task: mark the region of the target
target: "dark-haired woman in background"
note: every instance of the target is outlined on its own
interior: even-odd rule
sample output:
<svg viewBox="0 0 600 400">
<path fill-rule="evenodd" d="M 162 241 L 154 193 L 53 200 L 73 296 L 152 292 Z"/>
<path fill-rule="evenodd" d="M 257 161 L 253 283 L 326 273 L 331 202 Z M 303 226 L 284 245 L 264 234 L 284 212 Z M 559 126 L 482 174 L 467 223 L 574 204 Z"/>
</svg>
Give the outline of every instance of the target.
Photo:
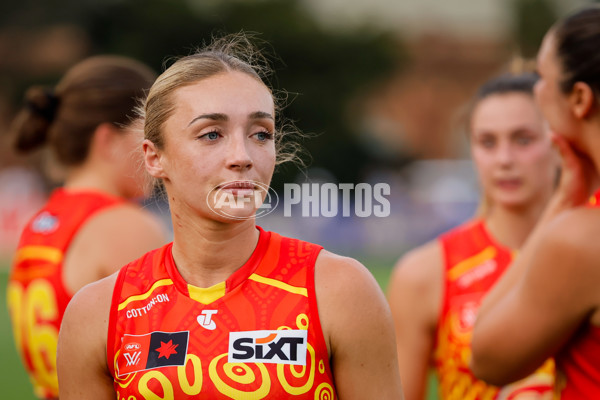
<svg viewBox="0 0 600 400">
<path fill-rule="evenodd" d="M 515 399 L 525 395 L 529 399 L 550 399 L 553 380 L 553 366 L 551 361 L 541 369 L 524 380 L 501 388 L 485 384 L 474 377 L 469 368 L 471 334 L 475 316 L 483 297 L 502 275 L 534 226 L 551 195 L 558 166 L 558 158 L 551 146 L 550 135 L 540 112 L 534 104 L 533 88 L 538 76 L 532 73 L 501 75 L 485 83 L 475 96 L 468 119 L 468 132 L 473 162 L 479 177 L 483 200 L 477 216 L 471 220 L 405 255 L 397 264 L 388 289 L 388 296 L 395 321 L 400 368 L 406 399 L 421 400 L 425 398 L 427 376 L 430 364 L 434 366 L 438 377 L 440 398 L 444 400 L 487 399 Z"/>
<path fill-rule="evenodd" d="M 557 369 L 556 393 L 563 399 L 600 399 L 600 195 L 597 178 L 600 167 L 600 32 L 600 7 L 592 5 L 556 23 L 545 36 L 538 57 L 539 81 L 535 89 L 536 99 L 551 128 L 556 134 L 556 142 L 563 160 L 563 171 L 560 184 L 541 220 L 514 263 L 483 304 L 476 323 L 473 336 L 473 371 L 482 379 L 501 384 L 526 375 L 539 366 L 546 357 L 555 356 Z M 590 202 L 592 190 L 596 191 Z"/>
<path fill-rule="evenodd" d="M 128 200 L 142 196 L 144 187 L 141 164 L 141 122 L 132 120 L 137 102 L 155 79 L 155 73 L 145 65 L 125 57 L 113 56 L 98 56 L 84 60 L 70 69 L 53 90 L 37 86 L 27 90 L 25 106 L 16 117 L 11 128 L 16 138 L 15 149 L 23 153 L 48 145 L 55 159 L 65 171 L 66 177 L 63 187 L 55 190 L 46 204 L 25 227 L 15 256 L 7 290 L 8 302 L 16 344 L 38 398 L 56 399 L 59 395 L 56 367 L 56 352 L 59 328 L 66 306 L 76 291 L 86 284 L 109 275 L 124 264 L 149 250 L 161 246 L 166 240 L 164 229 L 154 215 Z"/>
</svg>

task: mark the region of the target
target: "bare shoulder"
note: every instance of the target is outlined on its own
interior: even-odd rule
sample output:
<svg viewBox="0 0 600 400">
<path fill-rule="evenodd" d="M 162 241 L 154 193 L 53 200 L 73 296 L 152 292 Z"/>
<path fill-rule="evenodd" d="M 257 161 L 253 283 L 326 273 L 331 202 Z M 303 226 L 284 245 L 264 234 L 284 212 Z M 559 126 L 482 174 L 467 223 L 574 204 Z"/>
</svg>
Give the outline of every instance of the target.
<svg viewBox="0 0 600 400">
<path fill-rule="evenodd" d="M 61 331 L 71 325 L 76 326 L 80 329 L 87 331 L 94 332 L 97 328 L 108 327 L 108 320 L 113 291 L 118 274 L 118 271 L 109 276 L 87 285 L 81 288 L 74 296 L 67 306 L 61 327 Z M 102 332 L 106 333 L 107 329 L 103 329 Z"/>
<path fill-rule="evenodd" d="M 326 295 L 333 302 L 343 304 L 347 301 L 353 301 L 360 296 L 374 296 L 377 298 L 383 298 L 383 294 L 380 287 L 371 273 L 364 265 L 355 259 L 339 255 L 323 250 L 318 256 L 315 267 L 315 280 L 316 290 L 324 299 Z"/>
<path fill-rule="evenodd" d="M 362 399 L 366 398 L 389 399 L 402 399 L 402 393 L 396 351 L 394 329 L 390 310 L 380 287 L 368 269 L 355 259 L 337 255 L 323 250 L 317 259 L 315 267 L 315 286 L 319 315 L 323 332 L 330 354 L 334 378 L 339 397 L 346 399 Z"/>
<path fill-rule="evenodd" d="M 315 283 L 320 317 L 326 339 L 334 352 L 335 350 L 335 337 L 339 330 L 350 330 L 351 326 L 368 322 L 373 323 L 379 320 L 391 321 L 390 311 L 382 291 L 375 279 L 368 269 L 357 260 L 339 255 L 326 251 L 322 251 L 317 259 L 315 270 Z"/>
<path fill-rule="evenodd" d="M 86 225 L 90 231 L 97 232 L 102 232 L 108 234 L 101 237 L 107 237 L 107 240 L 129 236 L 129 239 L 142 239 L 150 243 L 154 242 L 157 248 L 165 242 L 166 234 L 166 229 L 157 216 L 149 211 L 134 204 L 125 203 L 120 205 L 109 208 L 92 217 Z M 130 235 L 136 235 L 134 238 Z"/>
<path fill-rule="evenodd" d="M 547 226 L 546 233 L 547 240 L 564 243 L 568 246 L 586 246 L 590 244 L 596 243 L 597 234 L 600 234 L 600 208 L 579 207 L 563 213 L 557 217 Z"/>
<path fill-rule="evenodd" d="M 581 207 L 562 213 L 547 225 L 538 247 L 541 251 L 546 253 L 548 258 L 553 259 L 555 268 L 567 268 L 572 279 L 581 278 L 588 279 L 591 273 L 600 278 L 600 270 L 597 266 L 597 261 L 600 256 L 600 248 L 597 244 L 600 236 L 600 208 L 593 208 Z"/>
<path fill-rule="evenodd" d="M 600 208 L 594 208 L 580 207 L 564 213 L 548 224 L 537 248 L 537 256 L 542 262 L 536 264 L 537 268 L 531 271 L 532 279 L 544 275 L 544 280 L 556 281 L 559 286 L 570 293 L 575 300 L 585 309 L 592 309 L 597 315 L 600 308 L 600 292 L 596 289 L 600 279 L 600 269 L 597 265 L 600 254 L 600 248 L 597 241 L 600 236 Z M 542 264 L 549 264 L 553 273 L 549 275 L 544 272 L 548 269 Z M 596 324 L 600 324 L 600 314 L 593 317 Z"/>
<path fill-rule="evenodd" d="M 361 263 L 355 259 L 349 257 L 343 256 L 324 250 L 319 253 L 316 263 L 316 273 L 324 278 L 342 280 L 350 285 L 356 283 L 356 278 L 363 278 L 376 284 L 376 282 L 370 271 Z M 337 288 L 344 285 L 336 285 Z"/>
<path fill-rule="evenodd" d="M 105 278 L 87 285 L 80 289 L 69 303 L 64 315 L 59 333 L 58 352 L 58 361 L 63 360 L 68 364 L 73 362 L 73 358 L 78 356 L 80 350 L 89 353 L 91 359 L 101 363 L 104 358 L 107 338 L 108 324 L 113 291 L 118 274 L 116 273 Z"/>
<path fill-rule="evenodd" d="M 108 370 L 106 356 L 106 347 L 110 309 L 112 294 L 117 277 L 116 273 L 101 280 L 87 285 L 77 292 L 68 305 L 60 328 L 57 352 L 57 367 L 61 398 L 66 400 L 77 399 L 107 399 L 114 398 L 114 392 L 112 388 L 112 378 Z"/>
<path fill-rule="evenodd" d="M 395 291 L 408 289 L 417 290 L 422 294 L 431 293 L 437 291 L 441 288 L 441 283 L 443 267 L 443 258 L 442 249 L 439 240 L 433 240 L 408 252 L 400 258 L 394 267 L 390 280 L 390 286 L 388 290 L 389 295 L 393 295 Z"/>
<path fill-rule="evenodd" d="M 443 292 L 443 257 L 441 245 L 439 240 L 434 240 L 406 253 L 396 264 L 392 272 L 387 292 L 387 297 L 395 319 L 397 330 L 401 324 L 405 329 L 407 323 L 411 326 L 419 326 L 428 331 L 433 331 L 437 324 Z"/>
<path fill-rule="evenodd" d="M 166 229 L 154 214 L 133 204 L 125 203 L 101 211 L 91 217 L 81 228 L 77 233 L 69 249 L 65 263 L 65 279 L 69 288 L 75 291 L 85 284 L 109 275 L 117 270 L 127 263 L 138 258 L 147 252 L 165 244 L 167 240 Z M 86 268 L 80 268 L 84 264 Z"/>
</svg>

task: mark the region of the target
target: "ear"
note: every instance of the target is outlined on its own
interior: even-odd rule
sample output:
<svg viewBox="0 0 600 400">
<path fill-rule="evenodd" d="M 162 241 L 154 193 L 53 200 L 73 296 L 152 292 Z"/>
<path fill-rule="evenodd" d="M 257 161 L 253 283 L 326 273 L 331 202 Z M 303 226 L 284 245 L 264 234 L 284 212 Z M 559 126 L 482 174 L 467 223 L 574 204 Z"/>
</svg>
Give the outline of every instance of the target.
<svg viewBox="0 0 600 400">
<path fill-rule="evenodd" d="M 151 176 L 155 178 L 166 178 L 167 176 L 164 170 L 162 163 L 162 158 L 160 153 L 156 147 L 154 143 L 147 139 L 145 139 L 142 144 L 143 151 L 144 157 L 144 161 L 146 169 Z"/>
<path fill-rule="evenodd" d="M 569 99 L 573 113 L 577 118 L 582 119 L 588 117 L 593 107 L 595 99 L 594 94 L 590 86 L 583 82 L 576 82 L 573 87 Z"/>
</svg>

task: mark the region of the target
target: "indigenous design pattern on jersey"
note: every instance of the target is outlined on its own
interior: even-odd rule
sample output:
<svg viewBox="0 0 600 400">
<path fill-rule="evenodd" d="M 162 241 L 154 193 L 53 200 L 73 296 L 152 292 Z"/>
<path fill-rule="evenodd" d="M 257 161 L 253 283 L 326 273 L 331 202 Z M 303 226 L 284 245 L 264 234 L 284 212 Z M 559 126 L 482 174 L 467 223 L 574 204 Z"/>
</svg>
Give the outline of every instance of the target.
<svg viewBox="0 0 600 400">
<path fill-rule="evenodd" d="M 600 398 L 600 346 L 600 327 L 594 326 L 586 323 L 577 331 L 567 344 L 557 356 L 557 367 L 558 375 L 556 387 L 557 395 L 561 400 L 590 399 Z M 590 201 L 589 207 L 596 208 L 600 208 L 600 190 L 594 194 Z"/>
<path fill-rule="evenodd" d="M 327 350 L 318 315 L 314 285 L 314 263 L 322 247 L 261 230 L 259 241 L 250 259 L 224 282 L 205 289 L 188 285 L 179 274 L 174 264 L 170 244 L 149 253 L 122 269 L 116 283 L 111 309 L 108 340 L 108 358 L 118 399 L 136 400 L 149 399 L 243 399 L 286 398 L 333 400 L 336 396 Z"/>
<path fill-rule="evenodd" d="M 500 388 L 489 385 L 475 378 L 469 369 L 471 354 L 471 339 L 474 322 L 483 297 L 501 276 L 514 257 L 510 250 L 496 243 L 490 236 L 482 220 L 472 220 L 440 236 L 440 243 L 443 249 L 444 263 L 444 284 L 443 301 L 436 336 L 436 341 L 433 361 L 438 374 L 440 398 L 444 400 L 453 400 L 476 399 L 482 400 L 495 399 L 516 399 L 521 395 L 533 395 L 537 399 L 551 399 L 554 373 L 554 364 L 550 359 L 534 374 L 516 383 Z"/>
<path fill-rule="evenodd" d="M 15 343 L 30 377 L 37 397 L 44 398 L 58 397 L 58 385 L 56 371 L 56 351 L 59 327 L 66 307 L 73 295 L 65 287 L 62 279 L 63 259 L 67 249 L 76 232 L 87 219 L 100 210 L 121 203 L 121 199 L 95 192 L 69 192 L 59 188 L 52 194 L 45 207 L 36 214 L 26 226 L 22 234 L 14 260 L 7 292 L 7 300 L 12 322 Z"/>
</svg>

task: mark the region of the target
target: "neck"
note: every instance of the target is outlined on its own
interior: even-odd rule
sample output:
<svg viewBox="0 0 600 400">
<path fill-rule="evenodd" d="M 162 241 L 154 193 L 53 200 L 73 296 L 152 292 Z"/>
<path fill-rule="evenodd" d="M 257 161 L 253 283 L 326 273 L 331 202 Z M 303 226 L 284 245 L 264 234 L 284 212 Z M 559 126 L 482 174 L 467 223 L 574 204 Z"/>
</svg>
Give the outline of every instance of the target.
<svg viewBox="0 0 600 400">
<path fill-rule="evenodd" d="M 487 229 L 497 242 L 511 249 L 515 250 L 520 249 L 535 226 L 544 209 L 545 203 L 546 202 L 532 206 L 519 208 L 515 207 L 512 208 L 499 206 L 492 207 L 485 219 Z"/>
<path fill-rule="evenodd" d="M 587 154 L 593 165 L 596 172 L 594 181 L 591 182 L 590 190 L 594 192 L 600 188 L 600 183 L 599 179 L 600 173 L 600 129 L 590 129 L 590 133 L 586 139 L 586 148 L 588 149 Z M 594 127 L 600 126 L 600 116 L 595 122 Z"/>
<path fill-rule="evenodd" d="M 114 179 L 110 179 L 102 173 L 102 169 L 96 168 L 87 168 L 83 167 L 74 168 L 68 171 L 64 185 L 64 188 L 70 190 L 93 190 L 102 192 L 116 196 L 122 197 L 122 195 L 115 184 Z"/>
<path fill-rule="evenodd" d="M 197 217 L 177 215 L 177 213 L 172 212 L 174 230 L 173 251 L 173 257 L 178 270 L 181 275 L 186 282 L 198 287 L 209 287 L 224 281 L 247 262 L 257 245 L 259 237 L 259 232 L 256 228 L 254 219 L 248 220 L 238 223 L 224 223 L 213 221 L 201 220 Z"/>
</svg>

